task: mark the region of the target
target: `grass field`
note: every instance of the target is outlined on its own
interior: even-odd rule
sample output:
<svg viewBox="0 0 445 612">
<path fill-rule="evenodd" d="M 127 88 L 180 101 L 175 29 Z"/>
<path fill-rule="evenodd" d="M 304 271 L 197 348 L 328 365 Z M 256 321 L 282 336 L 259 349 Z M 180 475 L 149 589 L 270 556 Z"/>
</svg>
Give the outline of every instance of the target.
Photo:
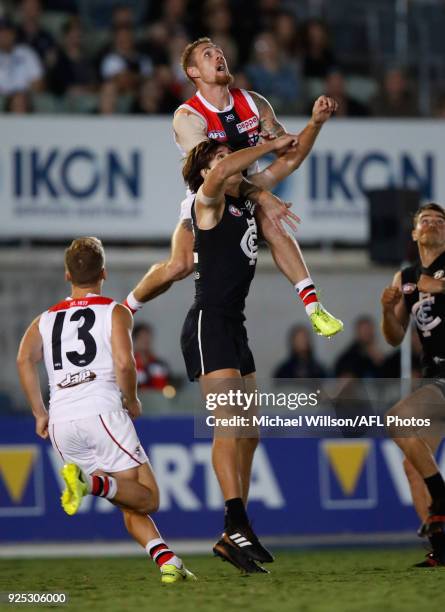
<svg viewBox="0 0 445 612">
<path fill-rule="evenodd" d="M 187 566 L 196 573 L 200 581 L 161 587 L 158 573 L 152 562 L 141 558 L 100 558 L 25 560 L 0 560 L 0 591 L 28 592 L 63 591 L 71 597 L 68 604 L 52 607 L 74 611 L 102 610 L 108 612 L 154 611 L 159 612 L 220 612 L 224 611 L 291 612 L 365 612 L 420 611 L 437 612 L 445 610 L 445 569 L 413 569 L 409 566 L 422 558 L 421 549 L 333 549 L 318 551 L 278 552 L 276 562 L 269 566 L 271 574 L 242 577 L 231 566 L 209 556 L 193 556 L 185 559 Z M 25 605 L 22 609 L 48 609 L 49 606 Z M 2 610 L 18 608 L 17 605 L 0 604 Z"/>
</svg>

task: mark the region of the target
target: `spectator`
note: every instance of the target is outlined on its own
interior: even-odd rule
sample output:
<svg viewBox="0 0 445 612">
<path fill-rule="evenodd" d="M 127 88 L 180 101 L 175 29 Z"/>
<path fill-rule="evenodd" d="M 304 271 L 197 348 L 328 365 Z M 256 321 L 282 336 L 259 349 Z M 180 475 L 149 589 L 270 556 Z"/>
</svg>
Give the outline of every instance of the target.
<svg viewBox="0 0 445 612">
<path fill-rule="evenodd" d="M 325 23 L 318 19 L 310 19 L 304 26 L 302 32 L 303 58 L 303 73 L 306 78 L 325 78 L 330 70 L 336 65 L 336 61 L 331 44 L 329 31 Z"/>
<path fill-rule="evenodd" d="M 32 102 L 30 96 L 27 92 L 18 92 L 11 95 L 7 98 L 5 103 L 4 112 L 15 114 L 27 114 L 33 112 Z"/>
<path fill-rule="evenodd" d="M 231 34 L 232 26 L 232 15 L 226 0 L 207 0 L 204 7 L 204 26 L 207 34 L 215 44 L 224 50 L 224 54 L 227 60 L 229 66 L 235 68 L 238 63 L 238 51 L 236 43 Z"/>
<path fill-rule="evenodd" d="M 295 111 L 301 91 L 301 86 L 298 71 L 293 64 L 283 59 L 280 55 L 279 49 L 274 36 L 269 32 L 265 32 L 257 37 L 254 44 L 254 62 L 246 67 L 245 71 L 255 91 L 264 95 L 270 102 L 277 112 Z"/>
<path fill-rule="evenodd" d="M 383 360 L 383 355 L 377 346 L 374 320 L 370 316 L 364 315 L 358 318 L 355 322 L 355 336 L 352 342 L 339 357 L 335 364 L 335 376 L 347 378 L 374 378 L 380 376 L 380 370 Z"/>
<path fill-rule="evenodd" d="M 345 80 L 343 75 L 340 71 L 336 70 L 330 73 L 326 79 L 325 84 L 325 88 L 326 94 L 332 97 L 337 101 L 339 106 L 335 116 L 340 117 L 362 117 L 369 116 L 369 109 L 363 104 L 347 94 Z"/>
<path fill-rule="evenodd" d="M 125 27 L 119 27 L 114 31 L 113 38 L 113 47 L 109 53 L 105 56 L 101 64 L 101 76 L 104 81 L 108 81 L 112 80 L 120 93 L 136 93 L 137 89 L 142 77 L 150 76 L 153 70 L 153 65 L 150 57 L 140 53 L 136 50 L 134 32 L 131 28 Z"/>
<path fill-rule="evenodd" d="M 274 378 L 284 378 L 288 379 L 297 378 L 323 378 L 327 375 L 325 369 L 315 358 L 311 340 L 312 336 L 306 325 L 299 324 L 291 328 L 289 332 L 289 354 L 286 360 L 277 367 L 273 375 Z"/>
<path fill-rule="evenodd" d="M 146 14 L 147 8 L 147 0 L 124 0 L 121 2 L 114 0 L 77 0 L 79 7 L 79 11 L 83 20 L 91 29 L 102 30 L 110 28 L 110 23 L 113 29 L 123 26 L 132 28 L 143 20 Z"/>
<path fill-rule="evenodd" d="M 0 94 L 4 94 L 8 95 L 21 91 L 38 91 L 42 89 L 44 72 L 40 59 L 36 52 L 27 45 L 16 44 L 16 34 L 14 26 L 8 18 L 2 17 L 0 20 Z"/>
<path fill-rule="evenodd" d="M 147 22 L 155 25 L 162 24 L 167 31 L 169 37 L 187 31 L 187 20 L 189 16 L 188 6 L 188 0 L 165 0 L 162 2 L 154 2 L 150 3 L 150 10 L 148 20 Z M 202 11 L 202 6 L 200 8 Z"/>
<path fill-rule="evenodd" d="M 240 71 L 233 73 L 233 87 L 238 88 L 250 90 L 253 89 L 252 85 L 250 81 L 245 73 L 241 71 Z"/>
<path fill-rule="evenodd" d="M 167 89 L 171 90 L 173 95 L 180 99 L 183 86 L 188 80 L 185 76 L 182 69 L 181 60 L 182 54 L 186 46 L 190 41 L 185 34 L 181 33 L 174 36 L 170 39 L 167 46 L 168 60 L 167 64 L 169 68 L 170 78 L 168 83 L 164 78 L 164 84 Z M 166 70 L 167 66 L 163 65 L 163 77 L 167 75 Z"/>
<path fill-rule="evenodd" d="M 298 24 L 294 13 L 289 10 L 282 10 L 277 14 L 273 23 L 273 32 L 280 49 L 282 56 L 288 61 L 292 62 L 299 61 L 298 57 L 300 52 L 298 33 Z"/>
<path fill-rule="evenodd" d="M 57 51 L 55 63 L 48 76 L 49 87 L 52 92 L 57 95 L 72 94 L 82 94 L 92 90 L 95 82 L 95 76 L 94 69 L 85 52 L 85 47 L 83 43 L 83 33 L 80 21 L 75 17 L 71 17 L 66 24 L 63 30 L 63 47 Z"/>
<path fill-rule="evenodd" d="M 41 22 L 42 8 L 40 0 L 22 0 L 20 4 L 20 22 L 17 31 L 17 42 L 21 44 L 25 44 L 33 48 L 38 54 L 42 62 L 47 66 L 53 64 L 56 45 L 55 40 L 51 34 L 41 27 Z"/>
<path fill-rule="evenodd" d="M 111 81 L 103 84 L 100 90 L 98 113 L 102 115 L 110 115 L 115 113 L 117 109 L 118 95 L 117 88 L 115 84 Z"/>
<path fill-rule="evenodd" d="M 396 67 L 387 71 L 384 77 L 379 93 L 372 102 L 372 111 L 375 116 L 388 117 L 417 117 L 419 113 L 417 102 L 410 88 L 404 72 Z"/>
<path fill-rule="evenodd" d="M 133 6 L 123 4 L 119 4 L 113 7 L 112 12 L 111 24 L 113 30 L 122 27 L 126 27 L 132 29 L 136 26 L 136 23 Z"/>
<path fill-rule="evenodd" d="M 133 332 L 134 356 L 135 356 L 138 382 L 138 388 L 142 390 L 152 389 L 161 390 L 169 383 L 170 374 L 168 365 L 153 354 L 152 346 L 153 340 L 153 331 L 151 325 L 144 323 L 135 325 Z"/>
<path fill-rule="evenodd" d="M 161 112 L 161 108 L 163 97 L 163 93 L 158 80 L 152 76 L 144 81 L 138 93 L 137 99 L 135 101 L 132 110 L 133 113 L 138 114 L 157 114 Z"/>
</svg>

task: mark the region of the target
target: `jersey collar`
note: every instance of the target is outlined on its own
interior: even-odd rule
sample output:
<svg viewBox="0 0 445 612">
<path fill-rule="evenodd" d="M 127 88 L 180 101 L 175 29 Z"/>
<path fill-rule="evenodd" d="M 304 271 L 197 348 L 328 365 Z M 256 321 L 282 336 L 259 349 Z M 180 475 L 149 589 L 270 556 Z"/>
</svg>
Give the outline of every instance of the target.
<svg viewBox="0 0 445 612">
<path fill-rule="evenodd" d="M 229 104 L 225 108 L 221 110 L 212 105 L 211 103 L 206 100 L 202 94 L 201 94 L 198 90 L 196 94 L 199 99 L 206 108 L 211 111 L 215 113 L 222 113 L 230 111 L 233 107 L 234 102 L 233 97 L 229 89 Z"/>
</svg>

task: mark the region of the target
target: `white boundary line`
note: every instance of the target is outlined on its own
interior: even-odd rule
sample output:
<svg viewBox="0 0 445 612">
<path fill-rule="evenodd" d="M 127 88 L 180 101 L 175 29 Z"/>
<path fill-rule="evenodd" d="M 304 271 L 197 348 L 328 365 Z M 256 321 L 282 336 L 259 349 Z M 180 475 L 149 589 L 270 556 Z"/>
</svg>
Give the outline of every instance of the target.
<svg viewBox="0 0 445 612">
<path fill-rule="evenodd" d="M 99 541 L 95 542 L 67 543 L 34 543 L 6 544 L 0 545 L 0 559 L 29 558 L 53 558 L 96 557 L 141 556 L 146 554 L 144 550 L 135 543 L 128 541 L 120 541 L 112 543 Z M 364 534 L 353 534 L 298 536 L 262 537 L 262 542 L 267 546 L 281 548 L 301 548 L 331 546 L 374 546 L 415 544 L 420 542 L 419 538 L 411 531 L 407 532 L 399 532 Z M 215 540 L 178 540 L 169 542 L 169 546 L 178 553 L 187 555 L 200 554 L 210 554 Z"/>
</svg>

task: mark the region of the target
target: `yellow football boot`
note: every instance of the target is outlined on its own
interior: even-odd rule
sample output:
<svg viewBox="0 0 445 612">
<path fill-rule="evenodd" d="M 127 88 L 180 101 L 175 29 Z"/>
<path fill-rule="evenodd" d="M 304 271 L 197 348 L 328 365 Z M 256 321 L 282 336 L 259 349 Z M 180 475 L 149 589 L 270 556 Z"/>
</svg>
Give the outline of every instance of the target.
<svg viewBox="0 0 445 612">
<path fill-rule="evenodd" d="M 161 584 L 170 584 L 187 580 L 196 581 L 197 579 L 195 575 L 184 567 L 178 568 L 172 564 L 165 563 L 160 567 L 161 575 Z"/>
<path fill-rule="evenodd" d="M 321 304 L 318 303 L 314 311 L 309 317 L 314 331 L 319 335 L 326 337 L 331 337 L 343 330 L 344 326 L 342 321 L 336 318 L 327 311 Z"/>
<path fill-rule="evenodd" d="M 76 464 L 65 464 L 60 473 L 64 480 L 66 485 L 61 497 L 61 504 L 65 512 L 69 515 L 74 515 L 78 510 L 81 504 L 83 497 L 87 495 L 88 491 L 86 483 L 81 478 L 81 470 Z"/>
</svg>

